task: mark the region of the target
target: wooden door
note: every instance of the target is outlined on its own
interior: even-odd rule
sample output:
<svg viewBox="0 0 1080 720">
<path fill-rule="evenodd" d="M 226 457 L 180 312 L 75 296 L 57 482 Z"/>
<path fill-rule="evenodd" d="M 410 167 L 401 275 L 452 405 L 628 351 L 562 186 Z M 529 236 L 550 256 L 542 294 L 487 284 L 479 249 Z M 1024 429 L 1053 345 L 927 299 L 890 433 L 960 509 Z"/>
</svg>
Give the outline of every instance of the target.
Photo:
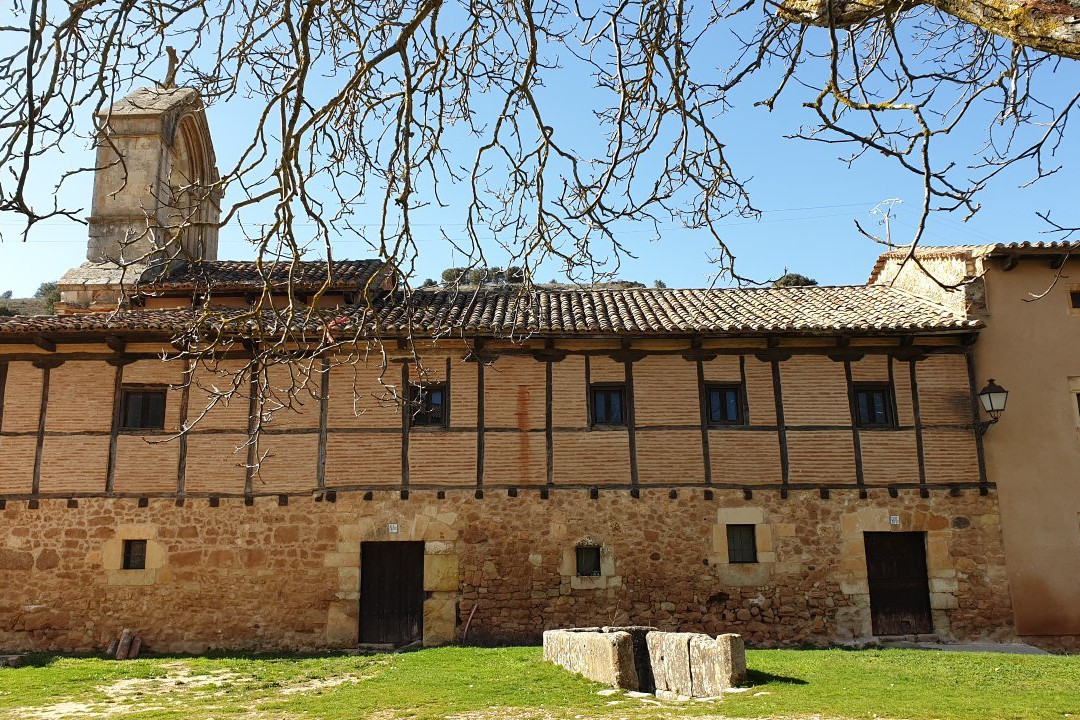
<svg viewBox="0 0 1080 720">
<path fill-rule="evenodd" d="M 361 546 L 360 643 L 404 645 L 423 639 L 423 578 L 424 544 L 420 542 L 364 542 Z"/>
<path fill-rule="evenodd" d="M 929 598 L 924 532 L 868 532 L 864 534 L 871 608 L 872 630 L 875 636 L 923 634 L 933 633 L 933 626 Z"/>
</svg>

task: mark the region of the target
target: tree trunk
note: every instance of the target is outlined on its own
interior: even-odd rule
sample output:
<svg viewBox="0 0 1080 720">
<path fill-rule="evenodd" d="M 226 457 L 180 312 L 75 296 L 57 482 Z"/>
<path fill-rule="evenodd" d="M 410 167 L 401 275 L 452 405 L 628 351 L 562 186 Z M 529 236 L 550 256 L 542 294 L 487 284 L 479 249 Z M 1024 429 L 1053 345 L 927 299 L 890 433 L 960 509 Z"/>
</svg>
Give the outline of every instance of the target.
<svg viewBox="0 0 1080 720">
<path fill-rule="evenodd" d="M 943 0 L 830 0 L 782 0 L 779 11 L 782 16 L 799 23 L 823 27 L 830 26 L 830 6 L 832 24 L 840 28 L 848 28 L 888 12 L 899 12 L 924 4 L 929 4 L 948 14 L 1024 46 L 1066 58 L 1080 59 L 1080 0 Z"/>
</svg>

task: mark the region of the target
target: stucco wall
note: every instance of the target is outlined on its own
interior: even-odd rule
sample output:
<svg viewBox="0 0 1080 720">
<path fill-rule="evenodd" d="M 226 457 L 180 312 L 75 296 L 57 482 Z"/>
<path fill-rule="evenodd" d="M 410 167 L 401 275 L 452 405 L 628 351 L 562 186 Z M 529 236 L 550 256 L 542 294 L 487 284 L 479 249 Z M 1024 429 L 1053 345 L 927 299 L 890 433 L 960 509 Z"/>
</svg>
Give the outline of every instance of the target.
<svg viewBox="0 0 1080 720">
<path fill-rule="evenodd" d="M 1034 295 L 1043 293 L 1053 284 L 1056 273 L 1045 258 L 1022 259 L 1014 269 L 1006 272 L 994 260 L 987 263 L 986 287 L 989 321 L 974 348 L 979 384 L 991 377 L 1010 391 L 1007 409 L 999 423 L 986 431 L 985 444 L 989 480 L 998 483 L 1010 579 L 1013 589 L 1018 633 L 1033 635 L 1080 634 L 1080 430 L 1076 393 L 1080 391 L 1080 315 L 1070 309 L 1069 293 L 1080 281 L 1080 261 L 1068 261 L 1057 284 L 1040 301 L 1028 302 Z"/>
</svg>

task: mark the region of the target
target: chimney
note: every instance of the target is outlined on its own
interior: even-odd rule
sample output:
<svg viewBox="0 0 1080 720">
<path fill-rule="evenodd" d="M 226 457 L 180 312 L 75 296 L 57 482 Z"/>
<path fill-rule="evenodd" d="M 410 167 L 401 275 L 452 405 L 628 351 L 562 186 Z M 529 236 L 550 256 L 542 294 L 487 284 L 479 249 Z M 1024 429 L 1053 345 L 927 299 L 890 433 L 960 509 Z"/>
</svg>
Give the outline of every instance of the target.
<svg viewBox="0 0 1080 720">
<path fill-rule="evenodd" d="M 217 259 L 218 229 L 222 192 L 204 107 L 196 90 L 189 88 L 140 88 L 99 114 L 96 166 L 87 255 L 88 261 L 143 265 Z"/>
</svg>

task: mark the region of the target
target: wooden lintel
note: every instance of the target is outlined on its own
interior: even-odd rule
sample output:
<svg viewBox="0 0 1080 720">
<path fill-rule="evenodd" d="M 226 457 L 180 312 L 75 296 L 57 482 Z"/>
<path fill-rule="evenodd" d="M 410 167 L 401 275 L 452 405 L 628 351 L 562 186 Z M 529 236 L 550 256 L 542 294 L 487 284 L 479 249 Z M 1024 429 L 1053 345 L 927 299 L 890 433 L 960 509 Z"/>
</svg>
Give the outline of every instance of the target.
<svg viewBox="0 0 1080 720">
<path fill-rule="evenodd" d="M 563 361 L 567 357 L 567 353 L 563 352 L 551 351 L 545 350 L 534 352 L 532 355 L 533 359 L 540 362 L 551 362 L 555 363 Z"/>
<path fill-rule="evenodd" d="M 35 346 L 48 352 L 56 352 L 56 343 L 46 338 L 42 335 L 34 335 L 32 341 Z"/>
<path fill-rule="evenodd" d="M 608 353 L 609 357 L 610 357 L 617 362 L 636 362 L 644 359 L 647 355 L 647 353 L 639 350 L 619 350 Z"/>
<path fill-rule="evenodd" d="M 136 362 L 137 358 L 127 355 L 118 355 L 108 358 L 104 361 L 109 365 L 115 367 L 121 367 Z"/>
<path fill-rule="evenodd" d="M 58 357 L 50 357 L 48 358 L 37 358 L 32 361 L 33 366 L 39 369 L 45 370 L 46 369 L 54 369 L 64 364 L 65 360 Z"/>
<path fill-rule="evenodd" d="M 856 362 L 862 359 L 865 355 L 865 353 L 850 351 L 843 352 L 828 353 L 827 357 L 834 362 Z"/>
<path fill-rule="evenodd" d="M 124 353 L 126 350 L 126 342 L 118 336 L 114 335 L 106 335 L 104 340 L 107 347 L 108 347 L 115 352 L 120 353 Z"/>
<path fill-rule="evenodd" d="M 792 355 L 792 352 L 774 351 L 762 352 L 754 353 L 755 357 L 762 362 L 770 362 L 774 361 L 781 362 L 791 359 Z"/>
<path fill-rule="evenodd" d="M 692 351 L 681 354 L 683 359 L 689 361 L 710 361 L 716 359 L 718 353 L 699 350 L 690 350 Z"/>
<path fill-rule="evenodd" d="M 914 347 L 905 346 L 901 346 L 891 355 L 896 359 L 902 361 L 912 361 L 916 362 L 925 360 L 928 356 L 923 349 Z"/>
</svg>

